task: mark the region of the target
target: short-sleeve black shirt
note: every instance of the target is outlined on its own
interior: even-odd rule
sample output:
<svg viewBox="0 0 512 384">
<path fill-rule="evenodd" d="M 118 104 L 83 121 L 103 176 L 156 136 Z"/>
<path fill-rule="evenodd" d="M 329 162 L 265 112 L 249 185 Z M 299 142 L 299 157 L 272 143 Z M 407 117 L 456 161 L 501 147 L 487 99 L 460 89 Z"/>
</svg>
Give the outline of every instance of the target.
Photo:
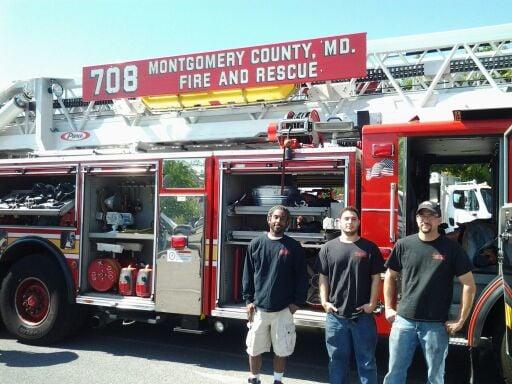
<svg viewBox="0 0 512 384">
<path fill-rule="evenodd" d="M 243 298 L 247 303 L 251 302 L 264 311 L 273 312 L 280 311 L 292 303 L 301 306 L 305 303 L 308 286 L 307 275 L 307 268 L 303 250 L 299 242 L 286 235 L 276 240 L 269 239 L 266 233 L 251 241 L 247 249 L 242 282 Z"/>
<path fill-rule="evenodd" d="M 361 306 L 369 302 L 371 291 L 371 276 L 382 272 L 385 270 L 382 256 L 380 251 L 374 243 L 366 239 L 362 238 L 352 243 L 345 243 L 340 241 L 339 237 L 324 244 L 319 253 L 317 268 L 319 273 L 328 277 L 329 285 L 329 300 L 338 310 L 339 314 L 348 317 L 355 312 L 357 307 Z"/>
<path fill-rule="evenodd" d="M 440 236 L 432 241 L 421 241 L 417 233 L 398 241 L 385 265 L 396 272 L 401 272 L 401 299 L 399 303 L 397 313 L 401 316 L 412 320 L 423 321 L 436 321 L 443 322 L 447 320 L 453 294 L 453 278 L 471 271 L 472 267 L 467 255 L 458 243 L 444 236 Z"/>
</svg>

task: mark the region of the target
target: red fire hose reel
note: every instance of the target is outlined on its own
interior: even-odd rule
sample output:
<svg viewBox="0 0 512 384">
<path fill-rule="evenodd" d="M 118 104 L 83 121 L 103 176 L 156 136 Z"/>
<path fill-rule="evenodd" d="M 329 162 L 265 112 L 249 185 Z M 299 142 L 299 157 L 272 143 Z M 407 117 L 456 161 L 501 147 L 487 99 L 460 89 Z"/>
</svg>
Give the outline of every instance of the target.
<svg viewBox="0 0 512 384">
<path fill-rule="evenodd" d="M 103 259 L 96 259 L 91 262 L 88 269 L 88 281 L 90 286 L 95 290 L 101 292 L 105 292 L 110 290 L 117 286 L 121 269 L 121 267 L 117 260 L 109 258 L 105 258 Z"/>
</svg>

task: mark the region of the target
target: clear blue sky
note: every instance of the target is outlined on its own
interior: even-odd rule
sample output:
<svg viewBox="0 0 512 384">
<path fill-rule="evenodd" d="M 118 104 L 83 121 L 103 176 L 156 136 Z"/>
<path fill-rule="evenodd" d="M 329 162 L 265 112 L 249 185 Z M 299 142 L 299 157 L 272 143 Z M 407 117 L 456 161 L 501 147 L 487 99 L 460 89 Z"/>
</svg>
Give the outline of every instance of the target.
<svg viewBox="0 0 512 384">
<path fill-rule="evenodd" d="M 367 32 L 369 40 L 375 39 L 492 25 L 512 22 L 512 0 L 430 0 L 418 1 L 392 0 L 265 1 L 184 0 L 180 1 L 106 0 L 0 0 L 0 86 L 8 82 L 40 76 L 57 77 L 80 77 L 82 66 L 224 49 L 358 32 Z"/>
</svg>

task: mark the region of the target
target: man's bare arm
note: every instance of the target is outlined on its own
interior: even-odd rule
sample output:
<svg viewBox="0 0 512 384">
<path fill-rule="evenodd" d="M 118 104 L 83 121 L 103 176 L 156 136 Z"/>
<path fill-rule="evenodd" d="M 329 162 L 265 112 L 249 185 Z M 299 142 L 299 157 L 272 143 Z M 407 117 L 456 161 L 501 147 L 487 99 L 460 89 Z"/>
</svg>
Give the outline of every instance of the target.
<svg viewBox="0 0 512 384">
<path fill-rule="evenodd" d="M 371 276 L 371 290 L 369 303 L 363 305 L 357 308 L 358 310 L 362 310 L 366 313 L 372 313 L 375 309 L 377 305 L 380 292 L 381 279 L 380 274 L 375 274 Z"/>
<path fill-rule="evenodd" d="M 447 321 L 445 324 L 448 333 L 453 334 L 462 328 L 466 320 L 469 315 L 473 302 L 476 291 L 476 288 L 472 271 L 458 277 L 459 280 L 462 285 L 461 300 L 461 305 L 458 318 L 457 320 Z"/>
<path fill-rule="evenodd" d="M 385 274 L 384 283 L 384 290 L 385 312 L 385 316 L 388 322 L 392 323 L 395 319 L 396 315 L 397 301 L 397 286 L 398 272 L 388 268 Z"/>
<path fill-rule="evenodd" d="M 321 274 L 319 274 L 319 287 L 321 303 L 326 313 L 332 313 L 332 312 L 336 313 L 338 311 L 337 310 L 332 303 L 330 303 L 328 299 L 330 290 L 329 289 L 329 285 L 328 276 Z"/>
</svg>

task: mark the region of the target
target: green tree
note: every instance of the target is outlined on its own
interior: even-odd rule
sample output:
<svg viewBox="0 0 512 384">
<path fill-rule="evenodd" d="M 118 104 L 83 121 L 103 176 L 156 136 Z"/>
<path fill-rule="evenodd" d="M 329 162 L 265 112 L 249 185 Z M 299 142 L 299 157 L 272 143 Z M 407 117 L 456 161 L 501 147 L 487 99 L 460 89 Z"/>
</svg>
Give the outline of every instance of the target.
<svg viewBox="0 0 512 384">
<path fill-rule="evenodd" d="M 447 174 L 452 175 L 458 177 L 463 181 L 467 181 L 476 180 L 477 183 L 481 183 L 486 182 L 490 185 L 492 180 L 491 176 L 491 172 L 488 164 L 483 164 L 480 163 L 476 164 L 467 164 L 445 165 L 435 165 L 431 168 L 431 172 L 438 172 Z"/>
<path fill-rule="evenodd" d="M 169 188 L 200 188 L 204 186 L 204 159 L 193 159 L 189 160 L 170 160 L 164 162 L 164 187 Z"/>
<path fill-rule="evenodd" d="M 204 188 L 204 159 L 182 159 L 180 160 L 168 160 L 164 162 L 164 173 L 163 184 L 164 188 Z M 165 197 L 161 198 L 160 207 L 161 211 L 170 218 L 177 224 L 193 224 L 192 221 L 197 220 L 202 216 L 202 198 L 189 198 L 182 200 L 174 196 L 172 197 Z"/>
<path fill-rule="evenodd" d="M 198 220 L 202 215 L 203 199 L 198 197 L 190 197 L 183 201 L 178 201 L 177 197 L 173 196 L 169 197 L 162 197 L 160 205 L 162 211 L 165 215 L 173 220 L 177 224 L 184 224 L 193 225 L 193 221 Z"/>
</svg>

